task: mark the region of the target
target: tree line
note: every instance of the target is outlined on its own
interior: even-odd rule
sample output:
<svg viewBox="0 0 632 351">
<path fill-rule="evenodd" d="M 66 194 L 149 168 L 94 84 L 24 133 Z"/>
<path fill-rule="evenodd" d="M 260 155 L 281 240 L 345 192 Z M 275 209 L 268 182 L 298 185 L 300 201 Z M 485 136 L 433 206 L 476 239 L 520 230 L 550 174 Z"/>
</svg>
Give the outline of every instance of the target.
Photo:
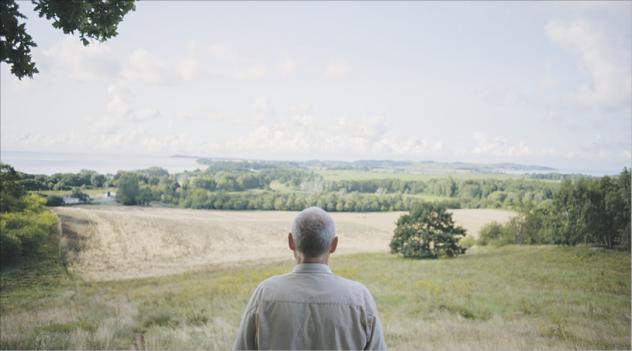
<svg viewBox="0 0 632 351">
<path fill-rule="evenodd" d="M 553 198 L 530 207 L 525 207 L 518 216 L 504 225 L 493 223 L 486 226 L 481 230 L 479 244 L 552 244 L 565 245 L 588 244 L 612 248 L 630 249 L 631 227 L 631 182 L 630 171 L 626 168 L 617 177 L 583 178 L 572 180 L 565 180 L 554 194 Z"/>
<path fill-rule="evenodd" d="M 214 163 L 205 170 L 187 171 L 173 175 L 161 168 L 155 167 L 137 171 L 103 175 L 87 169 L 77 173 L 59 173 L 48 176 L 40 175 L 21 174 L 21 184 L 29 191 L 53 190 L 72 191 L 76 194 L 82 194 L 77 189 L 96 189 L 108 187 L 119 187 L 121 177 L 132 174 L 126 182 L 137 182 L 137 186 L 125 187 L 118 192 L 119 202 L 127 205 L 148 204 L 155 201 L 178 206 L 200 208 L 217 208 L 275 210 L 279 208 L 270 203 L 285 201 L 292 206 L 284 206 L 289 209 L 294 208 L 293 202 L 313 204 L 322 202 L 333 203 L 332 209 L 341 208 L 352 211 L 372 211 L 407 210 L 415 199 L 433 197 L 452 208 L 500 208 L 517 209 L 551 199 L 553 193 L 559 186 L 559 182 L 527 179 L 465 179 L 445 177 L 424 180 L 382 179 L 352 180 L 328 180 L 316 172 L 303 169 L 275 168 L 267 164 L 223 161 Z M 262 201 L 251 200 L 256 196 L 275 199 Z M 313 200 L 330 197 L 332 193 L 336 200 Z M 59 199 L 52 198 L 48 205 L 57 204 Z M 293 193 L 300 200 L 292 201 L 289 193 Z M 205 197 L 214 199 L 201 201 Z M 359 193 L 355 197 L 350 194 Z"/>
<path fill-rule="evenodd" d="M 117 180 L 117 201 L 125 205 L 148 205 L 153 201 L 185 208 L 205 209 L 240 210 L 283 210 L 298 211 L 311 206 L 317 206 L 329 211 L 361 212 L 378 211 L 401 211 L 411 209 L 415 203 L 422 201 L 418 198 L 401 194 L 365 194 L 357 192 L 350 193 L 336 192 L 283 192 L 266 189 L 255 191 L 211 191 L 204 187 L 198 187 L 196 180 L 182 186 L 175 180 L 164 180 L 152 186 L 136 173 L 125 172 Z M 458 208 L 458 201 L 445 201 L 441 204 L 451 208 Z"/>
</svg>

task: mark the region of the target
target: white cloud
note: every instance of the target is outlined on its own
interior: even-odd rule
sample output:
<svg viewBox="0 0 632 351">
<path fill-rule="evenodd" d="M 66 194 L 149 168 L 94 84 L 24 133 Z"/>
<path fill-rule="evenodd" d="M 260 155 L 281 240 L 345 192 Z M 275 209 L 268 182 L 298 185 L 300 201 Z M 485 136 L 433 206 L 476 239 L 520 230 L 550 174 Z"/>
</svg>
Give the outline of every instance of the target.
<svg viewBox="0 0 632 351">
<path fill-rule="evenodd" d="M 270 117 L 274 114 L 274 110 L 271 103 L 267 97 L 256 97 L 254 103 L 254 114 L 256 122 L 262 122 Z"/>
<path fill-rule="evenodd" d="M 285 77 L 289 76 L 293 73 L 294 73 L 297 67 L 297 64 L 295 60 L 290 56 L 286 54 L 284 54 L 281 58 L 279 64 L 278 62 L 277 68 L 281 75 Z"/>
<path fill-rule="evenodd" d="M 116 54 L 108 43 L 93 43 L 84 47 L 77 39 L 70 37 L 66 37 L 43 52 L 42 72 L 58 72 L 75 80 L 86 81 L 114 81 L 125 80 L 131 82 L 141 82 L 151 85 L 169 85 L 199 79 L 215 78 L 245 80 L 256 80 L 264 78 L 268 71 L 265 65 L 255 58 L 246 55 L 234 48 L 223 45 L 204 45 L 194 42 L 187 43 L 183 53 L 178 57 L 167 59 L 162 57 L 155 53 L 143 48 L 138 48 L 127 54 L 122 55 Z M 289 74 L 294 70 L 295 64 L 288 56 L 280 63 L 281 74 Z"/>
<path fill-rule="evenodd" d="M 206 50 L 201 51 L 202 58 L 207 54 L 210 62 L 205 72 L 214 77 L 219 77 L 230 78 L 240 80 L 255 80 L 263 78 L 267 72 L 267 68 L 256 59 L 249 57 L 234 49 L 223 45 L 212 45 Z"/>
<path fill-rule="evenodd" d="M 50 74 L 56 72 L 74 80 L 83 81 L 97 81 L 110 79 L 116 75 L 121 68 L 121 64 L 113 52 L 109 44 L 96 42 L 86 46 L 82 45 L 75 37 L 64 37 L 64 38 L 43 52 L 43 58 L 41 62 L 41 74 Z"/>
<path fill-rule="evenodd" d="M 333 60 L 328 62 L 325 70 L 325 74 L 328 78 L 333 79 L 343 79 L 348 77 L 351 73 L 352 68 L 351 68 L 350 64 L 344 61 L 337 60 Z"/>
<path fill-rule="evenodd" d="M 131 54 L 125 67 L 120 74 L 122 78 L 128 81 L 133 82 L 141 81 L 150 84 L 172 84 L 180 81 L 184 78 L 181 72 L 176 69 L 177 65 L 165 62 L 155 55 L 144 49 L 136 49 Z"/>
<path fill-rule="evenodd" d="M 629 106 L 632 82 L 629 53 L 622 49 L 618 49 L 609 39 L 605 33 L 586 21 L 578 20 L 572 22 L 558 21 L 550 21 L 546 27 L 549 38 L 554 42 L 577 51 L 580 55 L 582 65 L 588 70 L 591 76 L 591 84 L 587 84 L 578 88 L 573 97 L 576 102 L 586 105 L 594 105 L 609 108 L 615 108 Z"/>
<path fill-rule="evenodd" d="M 549 156 L 554 154 L 557 152 L 552 148 L 533 148 L 522 141 L 512 142 L 504 138 L 496 137 L 489 137 L 480 132 L 475 132 L 473 135 L 475 142 L 474 146 L 464 151 L 463 154 L 486 156 L 509 157 Z"/>
<path fill-rule="evenodd" d="M 50 149 L 63 152 L 75 152 L 79 150 L 84 152 L 123 153 L 127 152 L 138 153 L 174 154 L 172 153 L 211 154 L 217 150 L 217 145 L 204 139 L 193 138 L 185 133 L 176 133 L 155 135 L 137 127 L 127 127 L 111 133 L 78 133 L 73 130 L 58 134 L 50 134 L 28 133 L 18 136 L 10 136 L 9 140 L 3 141 L 10 148 L 22 150 L 46 150 Z"/>
<path fill-rule="evenodd" d="M 144 122 L 155 121 L 164 117 L 155 107 L 138 107 L 134 95 L 125 82 L 119 82 L 110 85 L 108 88 L 108 99 L 105 112 L 104 114 L 90 117 L 88 122 L 91 124 L 91 132 L 97 135 L 104 135 L 108 136 L 115 135 L 122 130 L 128 130 L 133 127 Z"/>
<path fill-rule="evenodd" d="M 345 156 L 359 158 L 369 158 L 390 157 L 414 159 L 434 155 L 443 150 L 443 144 L 439 142 L 429 142 L 423 139 L 412 137 L 401 137 L 389 135 L 387 126 L 382 118 L 355 120 L 343 118 L 332 124 L 323 123 L 309 114 L 296 115 L 281 122 L 261 125 L 247 134 L 232 140 L 227 141 L 224 147 L 226 151 L 255 155 L 261 157 L 271 154 L 302 158 L 321 158 Z"/>
</svg>

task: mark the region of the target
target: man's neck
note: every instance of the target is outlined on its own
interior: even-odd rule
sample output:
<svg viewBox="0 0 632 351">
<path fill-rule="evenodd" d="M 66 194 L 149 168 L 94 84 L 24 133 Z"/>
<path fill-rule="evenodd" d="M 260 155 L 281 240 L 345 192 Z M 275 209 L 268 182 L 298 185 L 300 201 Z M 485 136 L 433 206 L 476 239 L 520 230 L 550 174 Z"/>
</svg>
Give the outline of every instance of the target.
<svg viewBox="0 0 632 351">
<path fill-rule="evenodd" d="M 327 265 L 328 261 L 329 255 L 326 255 L 321 257 L 315 258 L 306 258 L 299 256 L 296 257 L 297 264 L 323 264 Z"/>
</svg>

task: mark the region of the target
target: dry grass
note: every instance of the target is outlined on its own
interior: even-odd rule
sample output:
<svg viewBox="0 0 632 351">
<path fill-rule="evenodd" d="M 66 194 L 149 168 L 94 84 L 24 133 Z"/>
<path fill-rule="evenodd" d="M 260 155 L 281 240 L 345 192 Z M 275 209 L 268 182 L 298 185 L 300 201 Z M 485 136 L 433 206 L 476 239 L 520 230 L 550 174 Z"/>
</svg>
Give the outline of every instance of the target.
<svg viewBox="0 0 632 351">
<path fill-rule="evenodd" d="M 154 208 L 102 206 L 87 206 L 83 207 L 63 207 L 54 209 L 64 224 L 65 242 L 71 246 L 71 270 L 90 280 L 116 280 L 173 274 L 212 267 L 226 267 L 249 261 L 278 261 L 292 256 L 286 245 L 286 237 L 295 212 L 266 211 L 218 211 Z M 378 213 L 333 213 L 340 239 L 339 254 L 366 252 L 385 252 L 392 237 L 396 219 L 400 216 L 399 212 L 382 212 Z M 456 222 L 476 237 L 481 226 L 492 221 L 505 222 L 513 214 L 508 210 L 452 210 Z M 67 240 L 73 235 L 74 240 Z M 72 247 L 80 246 L 80 250 Z"/>
<path fill-rule="evenodd" d="M 387 344 L 391 350 L 517 350 L 630 349 L 630 253 L 587 248 L 529 247 L 507 246 L 502 248 L 477 248 L 456 259 L 436 260 L 407 260 L 385 253 L 334 255 L 330 264 L 336 274 L 362 282 L 374 295 L 382 319 Z M 186 273 L 177 275 L 106 282 L 89 282 L 63 275 L 48 283 L 18 284 L 0 291 L 0 349 L 127 349 L 131 347 L 166 350 L 199 349 L 223 350 L 231 348 L 242 312 L 253 289 L 262 279 L 291 270 L 292 261 L 280 262 Z"/>
<path fill-rule="evenodd" d="M 73 262 L 73 270 L 66 274 L 60 266 L 45 265 L 39 270 L 2 271 L 0 290 L 0 349 L 229 349 L 233 342 L 241 314 L 254 287 L 265 278 L 290 271 L 293 263 L 284 243 L 288 225 L 294 212 L 231 212 L 89 206 L 58 209 L 64 224 L 66 254 Z M 397 213 L 334 213 L 341 239 L 341 250 L 332 257 L 331 266 L 336 274 L 362 282 L 373 294 L 382 318 L 387 345 L 394 350 L 499 350 L 630 349 L 630 253 L 584 247 L 566 248 L 546 246 L 473 247 L 461 258 L 435 260 L 409 260 L 385 253 Z M 489 220 L 504 221 L 512 214 L 504 211 L 454 210 L 456 222 L 474 232 Z"/>
</svg>

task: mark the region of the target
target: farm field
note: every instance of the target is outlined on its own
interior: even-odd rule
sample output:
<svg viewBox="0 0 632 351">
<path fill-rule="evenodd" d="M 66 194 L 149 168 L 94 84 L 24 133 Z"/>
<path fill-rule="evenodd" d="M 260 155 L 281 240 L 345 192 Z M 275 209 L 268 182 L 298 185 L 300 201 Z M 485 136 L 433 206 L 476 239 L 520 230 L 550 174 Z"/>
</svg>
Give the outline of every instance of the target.
<svg viewBox="0 0 632 351">
<path fill-rule="evenodd" d="M 223 211 L 107 206 L 85 206 L 81 207 L 60 207 L 55 209 L 62 222 L 64 237 L 64 245 L 70 247 L 70 269 L 88 280 L 110 280 L 136 278 L 179 273 L 213 267 L 223 267 L 240 264 L 246 261 L 276 261 L 292 257 L 286 239 L 290 224 L 296 213 L 281 211 Z M 365 252 L 388 252 L 396 221 L 402 212 L 380 212 L 376 213 L 331 213 L 336 223 L 340 242 L 338 254 Z M 455 222 L 466 228 L 469 234 L 476 237 L 481 226 L 492 221 L 505 222 L 515 213 L 509 211 L 495 210 L 463 209 L 452 211 Z"/>
<path fill-rule="evenodd" d="M 410 181 L 417 180 L 426 181 L 432 179 L 443 178 L 449 176 L 455 179 L 523 179 L 527 177 L 522 174 L 481 173 L 477 173 L 468 171 L 455 172 L 454 170 L 440 171 L 429 173 L 416 173 L 408 171 L 398 171 L 386 169 L 382 171 L 378 170 L 365 171 L 367 170 L 318 170 L 317 173 L 321 175 L 326 180 L 336 181 L 345 180 L 365 180 L 388 179 L 398 179 L 404 181 Z M 548 180 L 539 180 L 542 181 L 550 181 Z"/>
</svg>

